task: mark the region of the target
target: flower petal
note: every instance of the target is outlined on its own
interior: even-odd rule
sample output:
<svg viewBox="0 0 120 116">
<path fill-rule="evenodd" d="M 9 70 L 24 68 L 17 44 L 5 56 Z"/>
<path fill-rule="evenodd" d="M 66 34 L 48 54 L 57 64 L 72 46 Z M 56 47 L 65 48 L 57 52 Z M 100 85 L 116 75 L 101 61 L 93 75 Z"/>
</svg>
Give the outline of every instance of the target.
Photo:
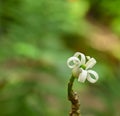
<svg viewBox="0 0 120 116">
<path fill-rule="evenodd" d="M 96 60 L 94 58 L 90 58 L 85 65 L 86 65 L 86 69 L 92 68 L 96 63 Z"/>
<path fill-rule="evenodd" d="M 87 80 L 92 83 L 95 83 L 98 79 L 99 78 L 98 73 L 92 70 L 88 70 L 88 73 Z M 92 78 L 90 74 L 91 74 L 96 78 Z"/>
<path fill-rule="evenodd" d="M 87 71 L 82 69 L 81 73 L 79 74 L 78 81 L 84 83 L 87 77 L 87 73 L 88 75 Z"/>
<path fill-rule="evenodd" d="M 71 68 L 79 67 L 81 63 L 80 64 L 80 60 L 76 57 L 73 56 L 73 57 L 68 58 L 67 63 L 68 67 Z"/>
<path fill-rule="evenodd" d="M 85 64 L 86 60 L 85 55 L 83 53 L 77 52 L 73 55 L 78 58 L 80 56 L 81 56 L 81 60 L 80 58 L 81 64 Z"/>
<path fill-rule="evenodd" d="M 82 70 L 80 69 L 82 68 L 76 67 L 72 69 L 72 74 L 73 76 L 78 78 L 78 77 Z"/>
</svg>

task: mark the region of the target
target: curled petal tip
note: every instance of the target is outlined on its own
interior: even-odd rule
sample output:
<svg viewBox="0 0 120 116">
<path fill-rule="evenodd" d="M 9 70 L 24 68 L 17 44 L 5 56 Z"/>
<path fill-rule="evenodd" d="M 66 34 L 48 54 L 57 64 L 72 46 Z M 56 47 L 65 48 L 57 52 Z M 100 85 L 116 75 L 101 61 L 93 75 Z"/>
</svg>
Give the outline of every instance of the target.
<svg viewBox="0 0 120 116">
<path fill-rule="evenodd" d="M 97 82 L 98 78 L 99 78 L 98 73 L 92 70 L 88 70 L 88 74 L 89 73 L 87 77 L 87 80 L 92 83 L 93 83 Z M 91 74 L 95 77 L 93 79 L 90 74 Z"/>
<path fill-rule="evenodd" d="M 79 67 L 80 65 L 80 60 L 76 57 L 73 56 L 73 57 L 68 58 L 67 63 L 68 67 L 71 68 Z"/>
<path fill-rule="evenodd" d="M 78 58 L 80 56 L 81 57 L 80 62 L 81 60 L 81 64 L 85 64 L 86 60 L 85 55 L 83 53 L 77 52 L 73 55 Z"/>
</svg>

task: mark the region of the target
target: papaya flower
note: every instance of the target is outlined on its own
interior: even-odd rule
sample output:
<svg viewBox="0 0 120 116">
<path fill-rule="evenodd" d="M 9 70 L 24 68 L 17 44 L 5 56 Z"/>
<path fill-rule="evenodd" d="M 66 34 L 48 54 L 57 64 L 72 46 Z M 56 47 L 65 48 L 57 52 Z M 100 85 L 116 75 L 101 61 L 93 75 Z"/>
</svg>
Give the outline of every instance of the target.
<svg viewBox="0 0 120 116">
<path fill-rule="evenodd" d="M 72 69 L 72 74 L 73 76 L 78 78 L 78 81 L 83 83 L 87 80 L 91 83 L 95 83 L 98 79 L 99 78 L 98 73 L 93 70 L 90 69 L 96 64 L 96 62 L 95 58 L 91 58 L 90 56 L 86 56 L 82 53 L 78 52 L 76 52 L 72 57 L 68 58 L 67 63 L 68 67 Z"/>
</svg>

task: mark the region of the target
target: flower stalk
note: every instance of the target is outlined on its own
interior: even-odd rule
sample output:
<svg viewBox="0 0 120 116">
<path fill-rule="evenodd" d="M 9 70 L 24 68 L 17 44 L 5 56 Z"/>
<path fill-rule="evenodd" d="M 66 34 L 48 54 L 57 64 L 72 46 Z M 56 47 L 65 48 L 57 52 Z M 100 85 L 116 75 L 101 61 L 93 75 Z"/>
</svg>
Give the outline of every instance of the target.
<svg viewBox="0 0 120 116">
<path fill-rule="evenodd" d="M 97 82 L 97 81 L 99 77 L 97 72 L 93 70 L 90 69 L 96 64 L 96 60 L 95 59 L 90 57 L 91 56 L 86 56 L 82 53 L 78 52 L 76 52 L 72 57 L 68 58 L 67 63 L 68 67 L 72 69 L 72 75 L 68 84 L 68 99 L 71 103 L 72 107 L 71 105 L 71 110 L 69 116 L 78 116 L 82 115 L 80 113 L 80 101 L 79 96 L 76 91 L 75 93 L 73 90 L 73 84 L 75 79 L 79 80 L 77 81 L 83 83 L 86 81 L 86 80 L 90 82 L 90 83 L 94 83 Z"/>
<path fill-rule="evenodd" d="M 79 96 L 76 91 L 75 93 L 73 90 L 73 84 L 75 79 L 76 78 L 72 75 L 68 84 L 68 99 L 71 103 L 71 110 L 69 114 L 69 116 L 80 116 L 80 103 Z"/>
</svg>

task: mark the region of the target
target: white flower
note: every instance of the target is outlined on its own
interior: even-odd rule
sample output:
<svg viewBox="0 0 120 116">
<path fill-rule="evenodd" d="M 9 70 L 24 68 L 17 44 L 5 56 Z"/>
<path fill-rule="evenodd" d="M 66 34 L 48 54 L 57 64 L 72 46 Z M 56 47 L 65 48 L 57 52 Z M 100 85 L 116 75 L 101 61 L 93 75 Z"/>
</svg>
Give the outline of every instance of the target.
<svg viewBox="0 0 120 116">
<path fill-rule="evenodd" d="M 85 82 L 86 78 L 89 82 L 94 83 L 98 80 L 99 76 L 98 76 L 97 72 L 96 72 L 92 70 L 88 70 L 91 68 L 96 64 L 96 60 L 93 58 L 88 57 L 90 56 L 85 56 L 83 53 L 77 52 L 72 57 L 68 58 L 67 63 L 68 67 L 72 69 L 72 72 L 73 76 L 78 77 L 78 81 L 81 82 Z M 94 79 L 93 77 L 94 75 Z"/>
</svg>

